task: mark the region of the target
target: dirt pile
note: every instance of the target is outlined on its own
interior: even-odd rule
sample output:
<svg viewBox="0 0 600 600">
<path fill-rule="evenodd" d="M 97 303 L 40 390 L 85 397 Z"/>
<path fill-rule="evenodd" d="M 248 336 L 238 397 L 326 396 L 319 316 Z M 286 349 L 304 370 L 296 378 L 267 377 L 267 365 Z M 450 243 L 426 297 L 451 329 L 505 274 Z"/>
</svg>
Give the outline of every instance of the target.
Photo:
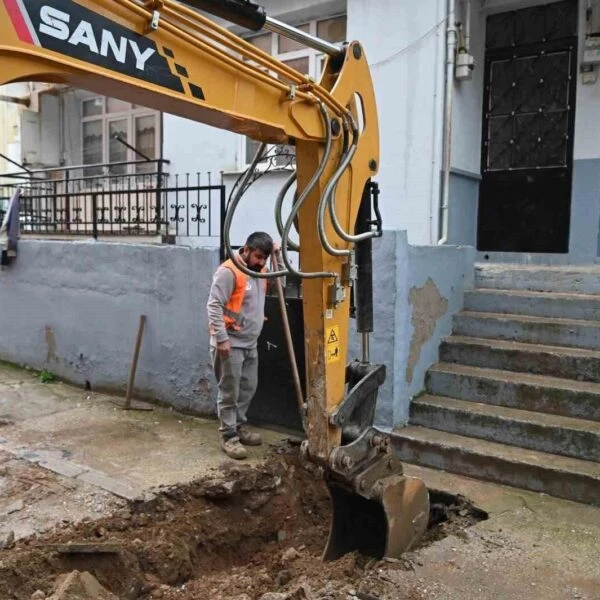
<svg viewBox="0 0 600 600">
<path fill-rule="evenodd" d="M 92 574 L 103 587 L 120 599 L 209 600 L 342 600 L 354 597 L 365 600 L 420 598 L 412 590 L 398 590 L 386 573 L 391 569 L 410 569 L 412 557 L 408 555 L 400 561 L 379 561 L 353 553 L 328 564 L 319 559 L 326 543 L 330 514 L 329 496 L 318 470 L 301 467 L 295 447 L 281 447 L 262 467 L 228 466 L 190 484 L 158 490 L 155 497 L 131 505 L 97 521 L 62 525 L 44 534 L 19 541 L 13 549 L 0 551 L 0 600 L 29 600 L 37 589 L 48 596 L 55 590 L 58 576 L 76 570 Z"/>
</svg>

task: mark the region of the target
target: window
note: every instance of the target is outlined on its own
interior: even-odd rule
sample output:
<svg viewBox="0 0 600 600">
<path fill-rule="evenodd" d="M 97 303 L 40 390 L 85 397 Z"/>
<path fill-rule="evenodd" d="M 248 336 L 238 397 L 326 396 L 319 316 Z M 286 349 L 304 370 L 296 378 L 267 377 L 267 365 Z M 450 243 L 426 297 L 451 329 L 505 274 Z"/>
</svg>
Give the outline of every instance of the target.
<svg viewBox="0 0 600 600">
<path fill-rule="evenodd" d="M 151 159 L 156 159 L 159 155 L 159 142 L 158 135 L 160 113 L 144 107 L 113 98 L 103 97 L 96 97 L 83 100 L 82 105 L 82 164 L 87 165 L 106 163 L 130 162 L 143 159 L 122 142 L 126 142 Z M 115 164 L 109 167 L 110 175 L 151 172 L 156 170 L 156 163 L 145 164 L 141 163 L 136 165 L 123 165 Z M 85 176 L 103 175 L 103 167 L 98 166 L 85 169 Z"/>
<path fill-rule="evenodd" d="M 247 41 L 262 50 L 272 55 L 282 62 L 287 64 L 299 72 L 310 76 L 316 80 L 320 78 L 326 57 L 318 51 L 304 46 L 300 43 L 280 35 L 271 33 L 248 37 Z M 345 41 L 346 31 L 346 15 L 342 15 L 320 20 L 314 20 L 294 27 L 332 43 L 340 43 Z M 242 158 L 240 167 L 244 168 L 252 159 L 260 144 L 250 138 L 243 138 L 241 153 Z M 294 151 L 294 146 L 288 146 L 285 150 Z M 282 160 L 282 164 L 288 161 Z"/>
</svg>

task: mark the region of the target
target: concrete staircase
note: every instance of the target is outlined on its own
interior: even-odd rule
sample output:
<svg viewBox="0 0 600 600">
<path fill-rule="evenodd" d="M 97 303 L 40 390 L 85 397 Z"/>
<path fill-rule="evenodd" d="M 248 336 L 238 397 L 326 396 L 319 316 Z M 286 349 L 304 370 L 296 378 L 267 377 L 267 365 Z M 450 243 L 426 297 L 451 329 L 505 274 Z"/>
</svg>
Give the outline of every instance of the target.
<svg viewBox="0 0 600 600">
<path fill-rule="evenodd" d="M 395 452 L 405 461 L 541 492 L 585 503 L 600 504 L 600 267 L 539 267 L 511 265 L 477 265 L 476 270 L 476 290 L 466 293 L 464 311 L 455 316 L 453 333 L 440 347 L 440 362 L 428 371 L 425 394 L 412 401 L 409 426 L 395 431 L 392 436 Z"/>
</svg>

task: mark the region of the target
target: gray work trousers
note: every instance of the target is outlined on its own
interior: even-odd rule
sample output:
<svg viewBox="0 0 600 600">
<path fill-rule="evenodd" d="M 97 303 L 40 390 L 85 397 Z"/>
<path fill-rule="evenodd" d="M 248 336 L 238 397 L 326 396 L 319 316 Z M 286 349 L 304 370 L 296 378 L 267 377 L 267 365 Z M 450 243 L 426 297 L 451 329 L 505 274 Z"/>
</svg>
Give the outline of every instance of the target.
<svg viewBox="0 0 600 600">
<path fill-rule="evenodd" d="M 246 414 L 257 388 L 258 378 L 258 352 L 257 348 L 249 349 L 231 347 L 230 356 L 226 359 L 221 358 L 213 346 L 210 350 L 213 368 L 217 382 L 218 389 L 217 404 L 218 417 L 220 422 L 219 430 L 225 440 L 238 434 L 236 429 L 247 421 Z"/>
</svg>

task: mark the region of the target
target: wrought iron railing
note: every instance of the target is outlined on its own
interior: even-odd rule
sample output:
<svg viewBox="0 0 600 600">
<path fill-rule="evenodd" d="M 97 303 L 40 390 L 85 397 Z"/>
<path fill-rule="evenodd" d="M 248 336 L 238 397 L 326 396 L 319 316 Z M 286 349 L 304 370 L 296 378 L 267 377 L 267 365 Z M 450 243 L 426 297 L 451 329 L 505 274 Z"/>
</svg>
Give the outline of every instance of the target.
<svg viewBox="0 0 600 600">
<path fill-rule="evenodd" d="M 225 186 L 213 184 L 211 174 L 180 177 L 170 175 L 166 170 L 168 160 L 152 160 L 31 170 L 0 174 L 0 211 L 4 210 L 16 186 L 21 189 L 20 223 L 22 233 L 85 236 L 161 236 L 168 239 L 173 236 L 220 237 L 220 226 L 225 204 Z"/>
</svg>

